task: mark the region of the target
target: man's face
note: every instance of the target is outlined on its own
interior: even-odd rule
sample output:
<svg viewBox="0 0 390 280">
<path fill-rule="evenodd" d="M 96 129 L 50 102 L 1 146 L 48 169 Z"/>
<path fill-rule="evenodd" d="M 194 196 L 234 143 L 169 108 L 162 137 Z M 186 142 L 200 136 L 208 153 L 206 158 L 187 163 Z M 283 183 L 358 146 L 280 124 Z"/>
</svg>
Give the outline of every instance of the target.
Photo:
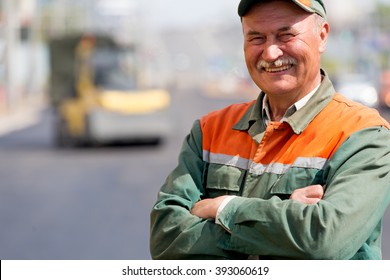
<svg viewBox="0 0 390 280">
<path fill-rule="evenodd" d="M 321 82 L 320 67 L 320 55 L 325 49 L 328 27 L 327 23 L 319 24 L 315 15 L 307 13 L 293 3 L 284 1 L 274 1 L 254 6 L 242 19 L 244 38 L 244 48 L 246 63 L 250 74 L 255 83 L 270 97 L 281 97 L 288 94 L 288 99 L 297 101 L 316 87 Z"/>
</svg>

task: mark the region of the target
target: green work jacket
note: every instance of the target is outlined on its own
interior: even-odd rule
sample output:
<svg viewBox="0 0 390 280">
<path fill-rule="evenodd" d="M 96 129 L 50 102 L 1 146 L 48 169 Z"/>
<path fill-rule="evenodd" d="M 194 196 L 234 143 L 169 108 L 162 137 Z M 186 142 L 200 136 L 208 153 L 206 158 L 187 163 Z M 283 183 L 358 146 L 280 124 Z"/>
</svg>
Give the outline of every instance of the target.
<svg viewBox="0 0 390 280">
<path fill-rule="evenodd" d="M 376 111 L 349 100 L 336 93 L 328 77 L 323 73 L 323 80 L 320 87 L 306 105 L 281 123 L 271 122 L 266 125 L 262 117 L 262 92 L 257 100 L 241 104 L 235 104 L 207 115 L 196 121 L 182 146 L 177 165 L 161 188 L 151 214 L 150 250 L 153 259 L 246 259 L 255 257 L 259 259 L 381 259 L 381 245 L 382 219 L 390 200 L 390 133 L 388 124 Z M 233 195 L 238 196 L 227 204 L 219 215 L 219 225 L 213 220 L 199 218 L 191 214 L 191 209 L 197 201 L 223 195 Z M 295 189 L 319 183 L 325 187 L 324 197 L 317 204 L 307 205 L 288 198 Z"/>
</svg>

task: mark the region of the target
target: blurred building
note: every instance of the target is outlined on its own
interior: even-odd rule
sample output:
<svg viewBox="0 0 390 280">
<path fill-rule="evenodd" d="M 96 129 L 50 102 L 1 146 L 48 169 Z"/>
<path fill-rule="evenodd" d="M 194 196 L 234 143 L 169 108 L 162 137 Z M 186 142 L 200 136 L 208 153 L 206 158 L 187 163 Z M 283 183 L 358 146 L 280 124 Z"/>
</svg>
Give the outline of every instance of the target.
<svg viewBox="0 0 390 280">
<path fill-rule="evenodd" d="M 1 0 L 0 3 L 0 113 L 5 113 L 12 110 L 31 99 L 38 98 L 42 95 L 45 79 L 44 66 L 41 62 L 45 52 L 40 48 L 38 39 L 39 17 L 39 13 L 37 13 L 37 0 Z"/>
</svg>

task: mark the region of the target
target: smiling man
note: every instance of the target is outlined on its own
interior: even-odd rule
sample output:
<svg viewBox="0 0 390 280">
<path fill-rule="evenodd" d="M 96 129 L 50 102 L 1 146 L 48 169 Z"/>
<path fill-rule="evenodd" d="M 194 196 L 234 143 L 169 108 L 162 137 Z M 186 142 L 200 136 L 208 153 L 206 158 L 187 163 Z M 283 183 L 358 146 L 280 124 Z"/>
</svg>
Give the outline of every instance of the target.
<svg viewBox="0 0 390 280">
<path fill-rule="evenodd" d="M 254 5 L 251 9 L 241 6 L 242 23 L 244 35 L 244 49 L 247 66 L 251 76 L 256 84 L 266 93 L 271 110 L 270 112 L 275 116 L 275 120 L 280 120 L 289 107 L 315 89 L 321 83 L 320 64 L 320 55 L 325 49 L 329 28 L 328 24 L 322 16 L 314 14 L 309 15 L 291 1 L 286 2 L 280 1 L 272 1 Z"/>
<path fill-rule="evenodd" d="M 346 99 L 336 93 L 325 71 L 320 68 L 320 57 L 325 50 L 329 27 L 323 2 L 319 0 L 242 0 L 237 10 L 242 21 L 245 59 L 251 78 L 262 90 L 257 100 L 242 104 L 235 104 L 207 115 L 196 121 L 184 142 L 177 167 L 170 174 L 159 192 L 157 201 L 152 210 L 150 246 L 153 259 L 381 259 L 381 246 L 382 218 L 390 200 L 390 126 L 376 111 Z"/>
</svg>

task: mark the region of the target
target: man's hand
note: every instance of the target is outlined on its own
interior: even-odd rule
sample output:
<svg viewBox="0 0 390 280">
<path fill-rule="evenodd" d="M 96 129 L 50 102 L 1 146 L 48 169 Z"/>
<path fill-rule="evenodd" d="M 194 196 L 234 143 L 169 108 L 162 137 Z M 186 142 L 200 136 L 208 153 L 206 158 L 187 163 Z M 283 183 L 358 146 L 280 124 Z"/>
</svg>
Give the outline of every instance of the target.
<svg viewBox="0 0 390 280">
<path fill-rule="evenodd" d="M 226 197 L 227 196 L 220 196 L 220 197 L 205 199 L 201 200 L 196 203 L 195 204 L 191 210 L 192 214 L 204 219 L 215 219 L 216 217 L 217 211 L 219 207 L 223 201 Z"/>
<path fill-rule="evenodd" d="M 313 185 L 294 190 L 290 197 L 291 200 L 297 201 L 306 204 L 315 204 L 319 202 L 323 197 L 324 193 L 324 187 L 320 185 Z"/>
</svg>

